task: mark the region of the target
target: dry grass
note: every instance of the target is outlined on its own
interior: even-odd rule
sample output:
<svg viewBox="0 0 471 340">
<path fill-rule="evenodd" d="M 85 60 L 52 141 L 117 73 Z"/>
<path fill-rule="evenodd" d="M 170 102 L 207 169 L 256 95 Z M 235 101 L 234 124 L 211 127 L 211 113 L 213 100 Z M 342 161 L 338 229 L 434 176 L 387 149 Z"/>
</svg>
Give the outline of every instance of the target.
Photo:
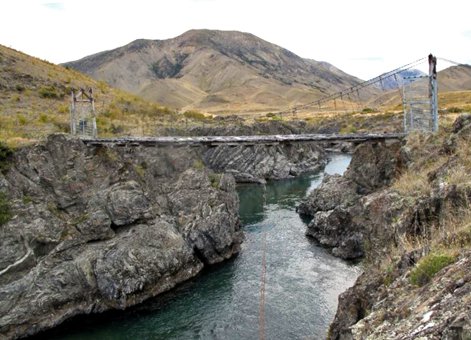
<svg viewBox="0 0 471 340">
<path fill-rule="evenodd" d="M 98 131 L 100 136 L 105 137 L 120 135 L 155 135 L 158 129 L 167 126 L 184 126 L 184 124 L 195 124 L 197 120 L 179 115 L 174 111 L 120 90 L 113 89 L 104 82 L 94 80 L 75 71 L 34 58 L 22 53 L 0 45 L 0 139 L 14 147 L 35 142 L 52 133 L 69 131 L 69 116 L 70 94 L 72 89 L 87 88 L 91 87 L 94 91 L 96 106 Z"/>
<path fill-rule="evenodd" d="M 443 260 L 449 260 L 456 257 L 464 250 L 471 246 L 471 204 L 468 200 L 468 194 L 471 190 L 471 180 L 469 176 L 471 172 L 471 142 L 465 134 L 456 141 L 455 151 L 451 154 L 444 152 L 443 147 L 444 142 L 450 137 L 449 129 L 445 128 L 438 135 L 414 133 L 409 135 L 406 146 L 412 163 L 396 180 L 390 188 L 400 193 L 413 213 L 420 202 L 431 197 L 433 192 L 441 191 L 456 190 L 459 196 L 453 195 L 443 200 L 437 216 L 430 216 L 431 220 L 423 220 L 422 233 L 413 233 L 403 232 L 409 228 L 402 225 L 410 220 L 410 212 L 404 211 L 404 215 L 396 221 L 398 230 L 403 230 L 401 234 L 396 235 L 394 245 L 380 256 L 370 260 L 367 264 L 375 266 L 384 274 L 384 284 L 390 284 L 395 278 L 393 269 L 404 254 L 419 251 L 422 255 L 431 254 L 428 262 L 422 264 L 425 273 L 431 273 L 435 270 L 427 271 Z M 416 269 L 417 278 L 416 283 L 423 283 L 429 279 L 428 274 L 422 277 L 420 269 Z M 368 259 L 373 255 L 366 255 Z"/>
<path fill-rule="evenodd" d="M 407 171 L 398 178 L 391 187 L 403 196 L 420 197 L 429 194 L 431 189 L 431 186 L 427 178 L 426 174 L 422 173 L 416 173 L 411 171 Z"/>
</svg>

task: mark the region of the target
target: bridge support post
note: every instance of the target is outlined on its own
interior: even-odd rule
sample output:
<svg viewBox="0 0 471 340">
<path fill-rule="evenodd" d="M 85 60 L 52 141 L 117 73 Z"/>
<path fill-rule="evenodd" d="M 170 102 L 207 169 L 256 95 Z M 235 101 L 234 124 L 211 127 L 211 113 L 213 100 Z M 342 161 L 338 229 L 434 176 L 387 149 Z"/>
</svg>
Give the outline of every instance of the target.
<svg viewBox="0 0 471 340">
<path fill-rule="evenodd" d="M 438 88 L 437 83 L 437 72 L 436 70 L 437 58 L 431 54 L 428 56 L 429 68 L 429 95 L 431 104 L 432 126 L 432 131 L 437 133 L 438 129 L 438 97 L 437 93 Z"/>
</svg>

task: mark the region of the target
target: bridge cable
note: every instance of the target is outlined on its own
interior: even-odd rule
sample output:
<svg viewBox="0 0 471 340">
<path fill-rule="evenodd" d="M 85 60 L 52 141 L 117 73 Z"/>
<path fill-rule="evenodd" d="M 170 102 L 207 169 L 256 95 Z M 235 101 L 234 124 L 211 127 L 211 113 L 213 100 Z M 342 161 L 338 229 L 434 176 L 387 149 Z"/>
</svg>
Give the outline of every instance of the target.
<svg viewBox="0 0 471 340">
<path fill-rule="evenodd" d="M 382 74 L 381 75 L 366 81 L 364 81 L 356 85 L 345 90 L 340 91 L 332 94 L 320 99 L 304 104 L 296 106 L 296 108 L 301 109 L 310 107 L 314 105 L 320 106 L 323 103 L 339 98 L 343 101 L 343 96 L 356 91 L 375 84 L 390 77 L 394 76 L 394 75 L 403 71 L 414 67 L 425 61 L 428 57 L 423 57 L 412 62 L 404 65 L 393 70 Z"/>
</svg>

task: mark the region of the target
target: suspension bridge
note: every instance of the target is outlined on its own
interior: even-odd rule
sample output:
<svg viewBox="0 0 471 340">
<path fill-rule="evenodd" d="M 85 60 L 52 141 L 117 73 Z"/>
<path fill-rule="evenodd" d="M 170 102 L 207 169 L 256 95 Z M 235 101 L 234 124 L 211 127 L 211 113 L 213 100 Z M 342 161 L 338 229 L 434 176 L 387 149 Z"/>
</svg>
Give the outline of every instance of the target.
<svg viewBox="0 0 471 340">
<path fill-rule="evenodd" d="M 367 141 L 382 141 L 403 138 L 410 130 L 438 131 L 437 79 L 436 64 L 439 59 L 458 66 L 462 64 L 442 58 L 437 58 L 430 54 L 428 57 L 422 58 L 380 75 L 374 78 L 308 103 L 299 105 L 280 111 L 274 114 L 287 114 L 303 110 L 321 110 L 327 106 L 337 109 L 337 100 L 354 102 L 353 98 L 357 98 L 357 102 L 361 102 L 361 92 L 371 88 L 385 92 L 385 83 L 392 78 L 401 98 L 404 110 L 404 132 L 383 134 L 374 133 L 352 134 L 306 134 L 272 135 L 226 136 L 203 136 L 183 137 L 179 136 L 161 137 L 137 137 L 97 138 L 94 101 L 92 91 L 86 92 L 82 90 L 77 94 L 72 93 L 71 128 L 72 133 L 79 135 L 85 144 L 92 146 L 108 145 L 121 146 L 139 146 L 202 145 L 213 146 L 224 145 L 245 145 L 266 144 L 270 145 L 283 143 L 304 142 L 350 142 L 359 143 Z M 404 72 L 413 69 L 427 61 L 429 65 L 429 74 L 413 77 L 403 77 Z M 422 82 L 422 86 L 418 86 L 414 89 L 410 84 L 418 84 L 417 79 L 427 80 Z M 80 106 L 85 107 L 87 109 L 77 110 Z"/>
</svg>

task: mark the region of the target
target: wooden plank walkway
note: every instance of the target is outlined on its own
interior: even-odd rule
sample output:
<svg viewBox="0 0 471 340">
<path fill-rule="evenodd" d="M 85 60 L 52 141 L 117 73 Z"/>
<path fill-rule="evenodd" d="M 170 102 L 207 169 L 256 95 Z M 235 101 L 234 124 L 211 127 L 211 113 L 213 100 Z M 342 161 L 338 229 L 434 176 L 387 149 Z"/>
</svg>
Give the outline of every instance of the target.
<svg viewBox="0 0 471 340">
<path fill-rule="evenodd" d="M 98 138 L 91 138 L 83 137 L 82 140 L 85 144 L 92 146 L 108 145 L 121 146 L 155 146 L 188 145 L 207 145 L 211 146 L 224 145 L 236 145 L 243 144 L 247 145 L 264 144 L 274 144 L 296 142 L 352 142 L 359 143 L 367 141 L 381 141 L 399 139 L 403 138 L 407 134 L 401 133 L 390 133 L 386 134 L 302 134 L 280 135 L 261 135 L 239 136 L 195 136 L 191 137 L 175 136 L 143 137 Z"/>
</svg>

